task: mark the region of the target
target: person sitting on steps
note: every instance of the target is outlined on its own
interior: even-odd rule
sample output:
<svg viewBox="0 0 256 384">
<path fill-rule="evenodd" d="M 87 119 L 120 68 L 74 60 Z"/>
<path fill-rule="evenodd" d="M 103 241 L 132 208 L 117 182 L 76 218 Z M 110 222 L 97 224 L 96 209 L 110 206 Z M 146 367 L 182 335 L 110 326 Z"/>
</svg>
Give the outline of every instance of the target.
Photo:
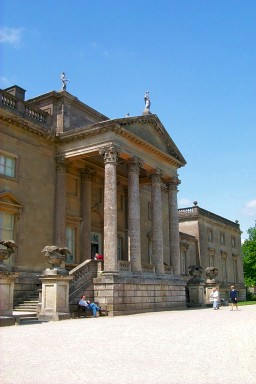
<svg viewBox="0 0 256 384">
<path fill-rule="evenodd" d="M 81 306 L 85 307 L 92 311 L 93 312 L 93 316 L 96 317 L 97 317 L 96 314 L 97 316 L 97 311 L 99 311 L 102 309 L 99 306 L 94 303 L 92 303 L 88 300 L 85 299 L 85 295 L 82 295 L 80 300 L 78 304 Z"/>
</svg>

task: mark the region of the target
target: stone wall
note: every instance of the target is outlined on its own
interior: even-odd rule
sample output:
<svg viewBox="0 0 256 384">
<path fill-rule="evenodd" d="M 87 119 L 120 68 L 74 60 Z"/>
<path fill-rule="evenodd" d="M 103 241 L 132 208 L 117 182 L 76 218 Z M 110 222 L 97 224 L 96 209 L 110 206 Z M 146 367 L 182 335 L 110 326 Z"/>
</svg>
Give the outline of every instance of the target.
<svg viewBox="0 0 256 384">
<path fill-rule="evenodd" d="M 99 303 L 102 308 L 107 309 L 112 316 L 146 312 L 168 310 L 176 308 L 186 308 L 185 282 L 164 277 L 159 278 L 155 277 L 131 277 L 111 274 L 109 275 L 103 275 L 94 279 L 94 299 Z"/>
</svg>

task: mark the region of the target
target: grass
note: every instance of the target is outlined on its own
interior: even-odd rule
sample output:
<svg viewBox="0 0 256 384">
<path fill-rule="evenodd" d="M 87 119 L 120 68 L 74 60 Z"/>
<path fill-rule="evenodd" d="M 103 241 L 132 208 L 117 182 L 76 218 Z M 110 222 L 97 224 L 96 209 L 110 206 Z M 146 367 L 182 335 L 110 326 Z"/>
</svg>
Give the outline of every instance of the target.
<svg viewBox="0 0 256 384">
<path fill-rule="evenodd" d="M 253 305 L 255 305 L 256 303 L 256 301 L 245 301 L 243 302 L 238 302 L 238 306 Z"/>
</svg>

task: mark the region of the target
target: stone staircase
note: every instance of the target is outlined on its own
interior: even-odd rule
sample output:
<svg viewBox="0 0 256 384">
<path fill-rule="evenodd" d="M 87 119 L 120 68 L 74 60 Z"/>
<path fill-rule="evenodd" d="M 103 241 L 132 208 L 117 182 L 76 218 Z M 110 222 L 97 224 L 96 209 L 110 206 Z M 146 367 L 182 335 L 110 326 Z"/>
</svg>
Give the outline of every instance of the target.
<svg viewBox="0 0 256 384">
<path fill-rule="evenodd" d="M 36 291 L 28 293 L 25 299 L 19 299 L 19 300 L 16 304 L 13 309 L 13 316 L 15 317 L 15 321 L 19 324 L 38 322 L 37 306 L 39 302 L 39 291 Z"/>
</svg>

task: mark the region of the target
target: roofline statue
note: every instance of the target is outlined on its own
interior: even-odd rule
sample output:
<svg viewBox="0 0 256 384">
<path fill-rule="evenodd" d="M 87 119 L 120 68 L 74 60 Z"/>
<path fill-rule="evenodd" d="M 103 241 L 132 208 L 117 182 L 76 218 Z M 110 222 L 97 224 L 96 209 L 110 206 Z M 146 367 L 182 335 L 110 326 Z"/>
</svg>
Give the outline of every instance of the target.
<svg viewBox="0 0 256 384">
<path fill-rule="evenodd" d="M 71 81 L 70 80 L 66 78 L 65 72 L 62 72 L 61 76 L 60 76 L 62 83 L 62 90 L 65 90 L 66 92 L 67 83 Z"/>
</svg>

